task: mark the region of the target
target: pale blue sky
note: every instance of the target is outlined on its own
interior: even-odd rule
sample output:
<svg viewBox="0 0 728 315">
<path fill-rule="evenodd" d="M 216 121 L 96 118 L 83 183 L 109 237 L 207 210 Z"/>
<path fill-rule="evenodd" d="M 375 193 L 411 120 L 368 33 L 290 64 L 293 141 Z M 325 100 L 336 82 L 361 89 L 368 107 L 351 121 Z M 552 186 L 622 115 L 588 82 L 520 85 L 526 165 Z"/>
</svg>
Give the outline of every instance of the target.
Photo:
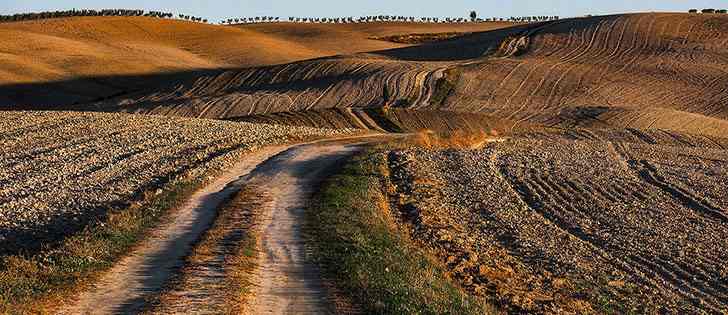
<svg viewBox="0 0 728 315">
<path fill-rule="evenodd" d="M 290 16 L 356 16 L 381 14 L 415 16 L 465 16 L 470 9 L 477 10 L 480 16 L 552 15 L 559 15 L 564 17 L 588 14 L 599 14 L 648 11 L 685 11 L 689 8 L 721 8 L 728 7 L 728 3 L 724 0 L 687 1 L 683 0 L 619 0 L 599 1 L 595 0 L 583 1 L 535 0 L 508 1 L 496 0 L 377 0 L 361 1 L 339 0 L 222 0 L 214 1 L 192 0 L 23 0 L 0 0 L 0 14 L 50 10 L 61 10 L 75 8 L 136 8 L 177 12 L 200 16 L 216 21 L 224 17 L 260 16 L 264 15 L 285 17 Z"/>
</svg>

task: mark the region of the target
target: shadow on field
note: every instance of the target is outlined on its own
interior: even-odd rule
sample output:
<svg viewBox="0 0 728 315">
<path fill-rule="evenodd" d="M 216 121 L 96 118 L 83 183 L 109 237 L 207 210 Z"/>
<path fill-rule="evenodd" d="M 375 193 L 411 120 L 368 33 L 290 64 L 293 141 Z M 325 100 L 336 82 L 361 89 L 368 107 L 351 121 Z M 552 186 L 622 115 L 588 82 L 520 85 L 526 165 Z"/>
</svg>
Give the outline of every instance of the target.
<svg viewBox="0 0 728 315">
<path fill-rule="evenodd" d="M 149 89 L 154 86 L 159 86 L 173 82 L 183 81 L 202 76 L 222 73 L 224 69 L 175 72 L 138 75 L 122 75 L 82 77 L 67 80 L 46 82 L 0 85 L 0 110 L 94 110 L 82 104 L 91 103 L 138 91 Z"/>
<path fill-rule="evenodd" d="M 598 24 L 617 19 L 622 15 L 610 15 L 604 16 L 577 18 L 535 23 L 519 25 L 507 28 L 481 32 L 477 32 L 454 39 L 402 48 L 391 49 L 372 53 L 382 55 L 401 60 L 416 61 L 456 61 L 480 58 L 497 52 L 501 44 L 510 38 L 527 34 L 533 35 L 539 32 L 551 34 L 567 34 L 573 31 L 580 31 L 591 28 Z"/>
</svg>

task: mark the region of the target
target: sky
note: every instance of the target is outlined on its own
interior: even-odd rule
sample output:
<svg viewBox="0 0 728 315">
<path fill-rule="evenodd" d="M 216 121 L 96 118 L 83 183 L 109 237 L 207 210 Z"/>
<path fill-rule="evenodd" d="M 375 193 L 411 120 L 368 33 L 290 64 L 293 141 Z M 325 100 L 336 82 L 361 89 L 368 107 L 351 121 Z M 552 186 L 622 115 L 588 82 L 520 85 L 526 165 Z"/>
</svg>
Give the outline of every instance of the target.
<svg viewBox="0 0 728 315">
<path fill-rule="evenodd" d="M 495 0 L 364 0 L 355 1 L 347 0 L 219 0 L 215 1 L 193 0 L 0 0 L 0 14 L 87 8 L 93 9 L 112 8 L 123 8 L 153 10 L 194 15 L 216 21 L 229 17 L 267 16 L 328 17 L 344 16 L 389 15 L 455 17 L 465 17 L 470 10 L 476 10 L 481 17 L 502 17 L 528 15 L 558 15 L 562 17 L 570 17 L 591 14 L 595 15 L 612 13 L 658 11 L 686 11 L 690 8 L 728 8 L 728 0 L 701 0 L 693 1 L 677 0 L 584 0 L 580 1 L 534 0 L 511 1 Z"/>
</svg>

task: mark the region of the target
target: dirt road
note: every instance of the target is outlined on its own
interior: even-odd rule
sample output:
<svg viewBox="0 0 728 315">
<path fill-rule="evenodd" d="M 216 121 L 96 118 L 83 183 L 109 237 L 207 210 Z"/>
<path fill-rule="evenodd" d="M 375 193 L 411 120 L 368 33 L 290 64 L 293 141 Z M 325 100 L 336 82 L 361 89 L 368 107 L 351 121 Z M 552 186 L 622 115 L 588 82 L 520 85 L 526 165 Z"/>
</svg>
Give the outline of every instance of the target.
<svg viewBox="0 0 728 315">
<path fill-rule="evenodd" d="M 306 203 L 318 181 L 322 180 L 327 171 L 360 148 L 352 139 L 345 141 L 319 142 L 287 147 L 281 146 L 262 149 L 250 155 L 211 184 L 194 194 L 184 207 L 176 212 L 173 220 L 157 229 L 156 233 L 137 250 L 114 267 L 89 291 L 81 295 L 74 305 L 62 311 L 68 314 L 93 314 L 138 313 L 144 306 L 147 299 L 156 295 L 181 264 L 196 240 L 211 224 L 215 216 L 215 210 L 229 196 L 240 189 L 242 185 L 254 184 L 272 197 L 263 215 L 261 266 L 258 271 L 259 282 L 254 307 L 256 314 L 307 313 L 325 313 L 327 305 L 326 296 L 315 268 L 304 264 L 305 250 L 301 235 L 302 216 Z"/>
<path fill-rule="evenodd" d="M 326 291 L 322 285 L 317 268 L 305 263 L 306 250 L 301 233 L 305 208 L 314 189 L 325 176 L 326 172 L 340 164 L 344 158 L 350 155 L 361 147 L 354 145 L 330 144 L 328 145 L 301 147 L 285 152 L 253 174 L 250 182 L 266 191 L 273 197 L 263 217 L 260 239 L 261 243 L 260 267 L 257 274 L 258 286 L 252 309 L 252 314 L 319 314 L 331 312 L 329 308 L 332 304 L 328 299 Z"/>
</svg>

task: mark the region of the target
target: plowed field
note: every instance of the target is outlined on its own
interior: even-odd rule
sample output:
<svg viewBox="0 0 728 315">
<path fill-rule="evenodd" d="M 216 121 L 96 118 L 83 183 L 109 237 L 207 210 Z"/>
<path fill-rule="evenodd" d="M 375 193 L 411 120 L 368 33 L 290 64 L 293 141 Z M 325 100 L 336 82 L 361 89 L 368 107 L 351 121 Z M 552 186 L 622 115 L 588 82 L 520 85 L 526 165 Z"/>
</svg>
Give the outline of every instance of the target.
<svg viewBox="0 0 728 315">
<path fill-rule="evenodd" d="M 542 140 L 514 139 L 492 144 L 482 150 L 433 150 L 415 149 L 391 152 L 389 162 L 397 189 L 396 197 L 402 216 L 411 228 L 413 237 L 433 250 L 448 267 L 456 279 L 472 293 L 490 298 L 514 312 L 585 312 L 692 313 L 701 312 L 718 313 L 728 311 L 728 256 L 725 249 L 728 244 L 728 152 L 715 145 L 686 142 L 670 145 L 618 140 L 572 140 L 552 136 Z"/>
<path fill-rule="evenodd" d="M 407 47 L 305 61 L 275 66 L 207 73 L 165 86 L 129 94 L 96 104 L 100 109 L 217 118 L 339 107 L 380 107 L 386 104 L 417 109 L 430 109 L 485 113 L 508 119 L 558 126 L 657 128 L 697 134 L 724 136 L 726 127 L 727 73 L 728 17 L 719 15 L 658 14 L 630 14 L 573 19 L 519 26 L 485 32 L 476 32 L 453 39 Z"/>
</svg>

